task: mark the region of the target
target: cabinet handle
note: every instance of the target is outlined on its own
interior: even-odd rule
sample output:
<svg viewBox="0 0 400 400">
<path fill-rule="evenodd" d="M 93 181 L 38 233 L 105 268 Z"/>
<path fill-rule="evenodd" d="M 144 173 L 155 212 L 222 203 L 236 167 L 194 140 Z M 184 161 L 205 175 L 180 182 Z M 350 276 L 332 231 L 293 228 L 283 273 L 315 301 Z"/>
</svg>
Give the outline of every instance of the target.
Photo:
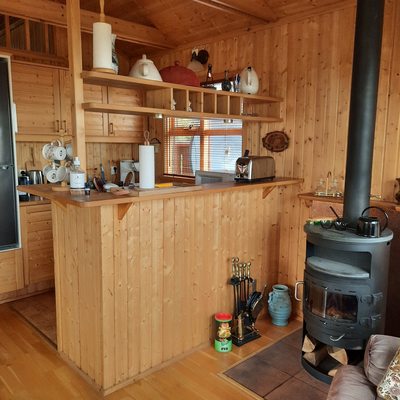
<svg viewBox="0 0 400 400">
<path fill-rule="evenodd" d="M 56 132 L 60 132 L 60 122 L 57 118 L 56 123 Z"/>
<path fill-rule="evenodd" d="M 63 120 L 63 126 L 64 132 L 67 132 L 67 121 L 65 120 Z"/>
<path fill-rule="evenodd" d="M 109 135 L 115 135 L 113 124 L 114 123 L 109 123 Z"/>
</svg>

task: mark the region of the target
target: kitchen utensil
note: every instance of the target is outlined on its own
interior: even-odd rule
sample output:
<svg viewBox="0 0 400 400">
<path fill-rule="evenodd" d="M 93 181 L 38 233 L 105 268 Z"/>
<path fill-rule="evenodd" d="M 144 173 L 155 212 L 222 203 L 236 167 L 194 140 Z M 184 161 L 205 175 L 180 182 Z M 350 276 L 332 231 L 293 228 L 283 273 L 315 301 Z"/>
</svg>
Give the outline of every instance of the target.
<svg viewBox="0 0 400 400">
<path fill-rule="evenodd" d="M 150 144 L 150 133 L 147 129 L 145 132 L 144 130 L 144 145 L 149 146 Z"/>
<path fill-rule="evenodd" d="M 95 187 L 98 192 L 103 192 L 103 183 L 102 179 L 98 177 L 94 177 L 93 179 L 93 183 Z"/>
<path fill-rule="evenodd" d="M 160 72 L 163 81 L 166 82 L 186 85 L 189 86 L 193 86 L 200 87 L 200 81 L 195 72 L 191 69 L 179 65 L 179 61 L 175 61 L 175 65 L 166 67 L 161 69 Z"/>
<path fill-rule="evenodd" d="M 153 62 L 147 58 L 145 54 L 143 54 L 141 59 L 136 62 L 131 69 L 129 73 L 129 76 L 136 78 L 154 80 L 161 81 L 163 80 L 159 72 Z"/>
<path fill-rule="evenodd" d="M 383 209 L 375 206 L 371 206 L 364 209 L 361 216 L 358 220 L 357 224 L 356 233 L 361 236 L 373 238 L 376 237 L 380 237 L 382 233 L 387 227 L 389 221 L 387 213 Z M 382 227 L 378 218 L 377 217 L 365 216 L 364 213 L 371 209 L 376 209 L 381 212 L 384 217 L 385 222 Z"/>
<path fill-rule="evenodd" d="M 248 94 L 255 94 L 258 92 L 259 86 L 259 81 L 258 76 L 256 72 L 253 67 L 249 66 L 249 67 L 243 69 L 241 73 L 240 74 L 240 81 L 239 86 L 240 92 Z"/>
<path fill-rule="evenodd" d="M 102 163 L 100 163 L 100 174 L 103 186 L 106 183 L 105 174 L 104 168 Z"/>
<path fill-rule="evenodd" d="M 40 170 L 30 170 L 29 169 L 28 174 L 30 181 L 31 184 L 43 184 L 44 182 L 44 176 L 42 171 Z"/>
</svg>

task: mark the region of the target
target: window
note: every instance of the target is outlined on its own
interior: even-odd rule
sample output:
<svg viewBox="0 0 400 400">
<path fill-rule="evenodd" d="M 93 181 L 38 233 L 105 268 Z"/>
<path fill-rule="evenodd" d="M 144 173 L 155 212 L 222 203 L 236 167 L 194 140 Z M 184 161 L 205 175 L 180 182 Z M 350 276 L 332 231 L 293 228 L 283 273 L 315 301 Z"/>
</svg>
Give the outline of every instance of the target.
<svg viewBox="0 0 400 400">
<path fill-rule="evenodd" d="M 241 120 L 206 120 L 194 119 L 166 118 L 164 122 L 164 174 L 171 175 L 189 177 L 194 177 L 196 170 L 217 171 L 234 171 L 236 159 L 242 155 L 242 124 Z"/>
</svg>

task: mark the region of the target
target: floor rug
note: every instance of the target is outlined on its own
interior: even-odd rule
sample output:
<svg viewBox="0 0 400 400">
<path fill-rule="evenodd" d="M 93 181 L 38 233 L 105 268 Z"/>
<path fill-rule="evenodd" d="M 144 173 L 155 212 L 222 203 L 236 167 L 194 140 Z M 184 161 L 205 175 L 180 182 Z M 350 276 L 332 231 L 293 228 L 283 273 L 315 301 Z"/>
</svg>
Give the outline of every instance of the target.
<svg viewBox="0 0 400 400">
<path fill-rule="evenodd" d="M 11 308 L 17 312 L 33 326 L 51 342 L 56 345 L 57 341 L 56 334 L 56 315 L 54 291 L 44 293 L 19 300 L 10 303 Z"/>
<path fill-rule="evenodd" d="M 302 330 L 300 329 L 274 344 L 260 351 L 226 371 L 224 373 L 225 376 L 233 380 L 262 399 L 271 400 L 283 399 L 288 400 L 325 400 L 330 386 L 314 378 L 303 369 L 301 362 Z"/>
</svg>

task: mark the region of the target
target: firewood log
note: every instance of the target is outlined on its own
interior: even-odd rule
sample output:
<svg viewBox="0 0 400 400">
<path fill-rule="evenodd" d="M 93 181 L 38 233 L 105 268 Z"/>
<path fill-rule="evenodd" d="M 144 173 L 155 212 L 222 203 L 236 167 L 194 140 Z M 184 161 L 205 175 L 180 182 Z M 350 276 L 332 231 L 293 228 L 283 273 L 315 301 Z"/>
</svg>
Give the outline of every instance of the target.
<svg viewBox="0 0 400 400">
<path fill-rule="evenodd" d="M 331 346 L 327 346 L 327 350 L 329 355 L 343 365 L 347 365 L 348 363 L 348 358 L 347 353 L 345 349 Z"/>
<path fill-rule="evenodd" d="M 304 353 L 303 357 L 307 361 L 314 366 L 318 366 L 320 362 L 324 360 L 328 355 L 327 349 L 325 345 L 318 348 L 317 348 L 313 351 L 308 353 Z"/>
<path fill-rule="evenodd" d="M 317 340 L 310 336 L 309 336 L 306 334 L 304 338 L 302 349 L 303 352 L 308 353 L 313 352 L 315 349 L 317 345 Z"/>
<path fill-rule="evenodd" d="M 328 375 L 332 377 L 334 377 L 336 374 L 338 370 L 338 367 L 336 367 L 334 368 L 329 371 L 328 370 Z"/>
</svg>

